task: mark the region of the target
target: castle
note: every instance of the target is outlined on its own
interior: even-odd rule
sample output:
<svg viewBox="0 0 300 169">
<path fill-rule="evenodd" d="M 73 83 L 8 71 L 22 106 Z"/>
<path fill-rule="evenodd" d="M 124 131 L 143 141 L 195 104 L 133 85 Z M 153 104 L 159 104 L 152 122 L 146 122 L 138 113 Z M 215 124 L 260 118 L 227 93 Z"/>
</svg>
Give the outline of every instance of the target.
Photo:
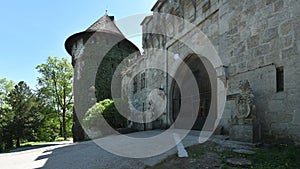
<svg viewBox="0 0 300 169">
<path fill-rule="evenodd" d="M 120 31 L 113 25 L 114 29 L 99 29 L 94 32 L 106 32 L 98 38 L 84 39 L 82 35 L 71 36 L 66 43 L 67 51 L 72 55 L 75 71 L 75 88 L 86 89 L 85 93 L 75 93 L 75 99 L 87 102 L 81 104 L 93 104 L 95 80 L 96 72 L 99 68 L 99 59 L 83 57 L 89 56 L 86 44 L 94 44 L 99 49 L 102 44 L 109 43 L 104 37 L 113 35 L 115 42 L 122 41 L 126 42 L 121 49 L 127 51 L 124 56 L 137 52 L 134 58 L 125 64 L 124 71 L 120 75 L 120 89 L 119 96 L 128 99 L 131 105 L 132 113 L 144 113 L 139 119 L 130 119 L 136 122 L 129 125 L 139 130 L 146 130 L 170 127 L 199 130 L 209 130 L 219 134 L 228 134 L 232 139 L 252 142 L 272 138 L 285 138 L 300 144 L 300 109 L 299 105 L 300 97 L 300 69 L 297 65 L 300 60 L 299 54 L 300 50 L 300 2 L 296 0 L 256 0 L 252 1 L 242 0 L 172 0 L 158 0 L 152 9 L 153 15 L 146 17 L 141 24 L 143 31 L 143 55 L 139 55 L 136 47 L 122 36 L 115 36 L 115 32 L 120 35 Z M 93 75 L 77 73 L 93 71 Z M 78 52 L 78 46 L 85 49 Z M 100 22 L 98 27 L 106 27 Z M 85 108 L 79 111 L 84 112 L 89 106 Z M 114 56 L 120 56 L 117 52 Z M 76 74 L 80 74 L 80 78 Z"/>
</svg>

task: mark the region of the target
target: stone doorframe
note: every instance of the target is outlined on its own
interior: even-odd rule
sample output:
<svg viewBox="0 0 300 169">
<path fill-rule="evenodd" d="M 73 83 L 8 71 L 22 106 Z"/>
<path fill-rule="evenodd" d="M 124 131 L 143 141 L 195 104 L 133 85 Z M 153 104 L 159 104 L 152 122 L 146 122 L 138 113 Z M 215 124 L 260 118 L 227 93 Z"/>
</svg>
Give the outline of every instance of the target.
<svg viewBox="0 0 300 169">
<path fill-rule="evenodd" d="M 206 70 L 209 75 L 209 79 L 211 84 L 211 101 L 209 113 L 210 115 L 206 121 L 203 127 L 204 130 L 212 131 L 214 128 L 215 120 L 217 117 L 217 79 L 212 78 L 214 77 L 218 77 L 217 72 L 213 65 L 206 57 L 202 57 L 200 56 L 201 61 L 205 66 Z M 174 84 L 176 84 L 175 80 L 170 80 L 172 81 L 168 84 L 170 87 L 168 91 L 168 100 L 169 104 L 168 109 L 168 125 L 172 125 L 174 122 L 174 109 L 173 100 L 174 96 L 178 93 L 174 93 L 174 91 L 177 85 Z M 191 53 L 182 58 L 185 63 L 193 56 L 199 56 L 199 55 L 195 53 Z M 177 66 L 175 75 L 178 75 L 181 64 Z"/>
</svg>

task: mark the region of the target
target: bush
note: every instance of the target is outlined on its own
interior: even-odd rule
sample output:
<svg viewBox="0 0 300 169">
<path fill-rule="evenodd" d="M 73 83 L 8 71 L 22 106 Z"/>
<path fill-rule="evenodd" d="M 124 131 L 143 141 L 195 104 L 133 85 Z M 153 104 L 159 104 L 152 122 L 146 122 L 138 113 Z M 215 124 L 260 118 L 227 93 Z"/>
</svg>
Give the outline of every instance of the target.
<svg viewBox="0 0 300 169">
<path fill-rule="evenodd" d="M 127 127 L 126 126 L 127 124 L 127 120 L 119 113 L 114 104 L 113 100 L 109 99 L 104 99 L 106 100 L 101 101 L 90 108 L 87 112 L 84 119 L 83 120 L 83 126 L 89 129 L 94 130 L 101 130 L 104 126 L 104 120 L 114 129 Z"/>
</svg>

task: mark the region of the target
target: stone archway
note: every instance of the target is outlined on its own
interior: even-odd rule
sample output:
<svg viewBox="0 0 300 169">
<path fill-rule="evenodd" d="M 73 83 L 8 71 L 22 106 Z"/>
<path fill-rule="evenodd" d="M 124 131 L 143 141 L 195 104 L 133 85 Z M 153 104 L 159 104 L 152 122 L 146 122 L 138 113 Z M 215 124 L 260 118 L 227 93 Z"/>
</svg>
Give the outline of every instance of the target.
<svg viewBox="0 0 300 169">
<path fill-rule="evenodd" d="M 197 130 L 201 130 L 205 123 L 211 108 L 212 102 L 212 97 L 214 93 L 212 90 L 215 83 L 211 81 L 210 76 L 209 78 L 209 73 L 206 68 L 211 65 L 206 63 L 210 61 L 200 59 L 196 54 L 192 54 L 187 57 L 184 61 L 185 63 L 192 72 L 194 77 L 185 76 L 186 73 L 180 65 L 178 69 L 175 76 L 180 77 L 181 81 L 176 83 L 173 79 L 171 86 L 171 121 L 175 121 L 180 111 L 188 111 L 183 113 L 185 117 L 181 117 L 182 121 L 174 126 L 176 128 L 182 128 L 182 126 L 186 126 L 182 123 L 188 123 L 190 118 L 196 118 L 196 120 L 192 128 L 192 129 Z M 188 105 L 189 104 L 192 109 L 198 110 L 196 114 L 191 113 L 194 111 L 185 110 L 181 110 L 181 104 L 189 101 Z M 183 89 L 188 89 L 189 92 L 188 97 L 197 98 L 201 98 L 199 99 L 182 98 L 179 87 Z M 195 89 L 190 88 L 191 78 L 195 78 L 198 86 L 198 93 L 192 90 Z"/>
</svg>

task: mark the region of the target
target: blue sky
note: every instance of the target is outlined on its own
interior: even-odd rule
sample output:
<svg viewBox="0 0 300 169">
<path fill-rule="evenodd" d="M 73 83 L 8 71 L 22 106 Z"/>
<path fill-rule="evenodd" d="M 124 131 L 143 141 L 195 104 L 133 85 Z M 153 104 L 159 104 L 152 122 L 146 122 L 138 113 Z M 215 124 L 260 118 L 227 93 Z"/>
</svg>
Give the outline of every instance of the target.
<svg viewBox="0 0 300 169">
<path fill-rule="evenodd" d="M 109 15 L 114 15 L 117 20 L 132 15 L 144 13 L 149 13 L 156 0 L 131 0 L 127 1 L 121 0 L 89 0 L 85 1 L 81 0 L 28 0 L 26 1 L 20 0 L 1 1 L 0 12 L 0 19 L 1 23 L 0 30 L 0 78 L 6 78 L 15 82 L 23 80 L 33 88 L 36 86 L 36 79 L 39 75 L 35 69 L 38 64 L 45 63 L 48 56 L 66 57 L 70 58 L 64 48 L 64 43 L 67 37 L 75 33 L 82 31 L 86 29 L 104 14 L 107 8 Z M 131 40 L 140 47 L 140 37 L 131 37 Z M 132 23 L 139 25 L 142 20 L 137 20 Z"/>
</svg>

